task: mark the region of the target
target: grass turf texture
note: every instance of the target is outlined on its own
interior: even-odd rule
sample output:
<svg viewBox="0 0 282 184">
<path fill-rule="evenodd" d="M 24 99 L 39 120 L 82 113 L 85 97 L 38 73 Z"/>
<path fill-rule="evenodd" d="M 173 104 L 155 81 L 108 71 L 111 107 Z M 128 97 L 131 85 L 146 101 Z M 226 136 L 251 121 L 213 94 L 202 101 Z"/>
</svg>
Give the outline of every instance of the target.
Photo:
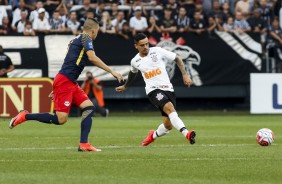
<svg viewBox="0 0 282 184">
<path fill-rule="evenodd" d="M 151 145 L 144 148 L 139 146 L 140 142 L 147 136 L 148 130 L 154 129 L 160 124 L 161 120 L 158 112 L 150 113 L 121 113 L 111 114 L 109 118 L 95 117 L 89 141 L 95 146 L 103 151 L 96 153 L 89 152 L 85 153 L 77 152 L 80 130 L 80 118 L 70 118 L 68 123 L 62 126 L 48 125 L 31 121 L 18 126 L 11 131 L 8 127 L 9 119 L 0 119 L 0 183 L 7 184 L 44 183 L 119 183 L 123 184 L 144 183 L 163 184 L 168 183 L 173 184 L 186 183 L 222 184 L 229 183 L 253 183 L 268 184 L 281 183 L 282 179 L 282 135 L 282 115 L 248 115 L 247 113 L 181 112 L 179 114 L 189 128 L 194 128 L 197 132 L 196 145 L 190 145 L 180 133 L 175 130 L 171 131 L 168 135 L 157 140 Z M 268 147 L 259 146 L 255 140 L 256 131 L 264 127 L 270 128 L 275 134 L 275 143 Z"/>
</svg>

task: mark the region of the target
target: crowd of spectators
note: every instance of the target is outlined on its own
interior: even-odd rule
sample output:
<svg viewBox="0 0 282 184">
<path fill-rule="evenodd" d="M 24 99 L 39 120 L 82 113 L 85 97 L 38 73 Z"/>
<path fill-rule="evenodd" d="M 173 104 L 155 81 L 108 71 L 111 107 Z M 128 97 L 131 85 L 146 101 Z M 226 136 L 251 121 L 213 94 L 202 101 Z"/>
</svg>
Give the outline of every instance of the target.
<svg viewBox="0 0 282 184">
<path fill-rule="evenodd" d="M 192 32 L 199 34 L 206 32 L 211 32 L 215 30 L 231 32 L 235 31 L 239 32 L 259 32 L 263 34 L 269 31 L 271 36 L 282 43 L 280 27 L 282 20 L 278 18 L 282 15 L 281 8 L 282 0 L 161 0 L 61 0 L 0 0 L 0 34 L 11 34 L 14 32 L 25 35 L 35 35 L 41 33 L 67 33 L 78 34 L 82 29 L 84 21 L 88 17 L 96 17 L 100 22 L 100 26 L 101 32 L 111 34 L 118 34 L 127 39 L 138 32 L 146 32 L 151 35 L 158 34 L 166 35 L 175 33 Z M 3 5 L 10 5 L 12 9 L 8 10 Z M 274 27 L 278 20 L 279 27 Z M 279 38 L 271 34 L 279 35 Z"/>
<path fill-rule="evenodd" d="M 0 35 L 19 34 L 30 36 L 41 34 L 79 34 L 83 28 L 83 24 L 87 17 L 95 17 L 100 23 L 100 32 L 107 34 L 116 34 L 121 36 L 126 39 L 130 39 L 134 35 L 139 32 L 146 32 L 150 37 L 150 43 L 155 45 L 156 41 L 154 38 L 156 34 L 160 35 L 165 39 L 169 39 L 170 35 L 188 32 L 192 32 L 199 35 L 205 32 L 212 33 L 216 30 L 230 32 L 254 32 L 261 33 L 266 39 L 273 40 L 277 45 L 282 45 L 282 0 L 0 0 Z M 6 7 L 12 7 L 8 10 Z"/>
</svg>

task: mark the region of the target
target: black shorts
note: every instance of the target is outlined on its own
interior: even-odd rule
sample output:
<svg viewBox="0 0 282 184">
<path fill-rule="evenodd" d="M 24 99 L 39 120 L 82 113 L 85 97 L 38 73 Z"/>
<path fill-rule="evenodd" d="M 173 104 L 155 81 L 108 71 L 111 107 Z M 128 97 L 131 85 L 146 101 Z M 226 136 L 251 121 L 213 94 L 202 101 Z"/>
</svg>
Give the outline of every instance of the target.
<svg viewBox="0 0 282 184">
<path fill-rule="evenodd" d="M 171 102 L 173 105 L 175 109 L 176 107 L 176 100 L 175 93 L 170 91 L 165 91 L 158 89 L 156 89 L 148 94 L 149 99 L 151 103 L 161 111 L 162 116 L 164 116 L 168 117 L 168 116 L 163 110 L 164 105 L 169 102 Z"/>
</svg>

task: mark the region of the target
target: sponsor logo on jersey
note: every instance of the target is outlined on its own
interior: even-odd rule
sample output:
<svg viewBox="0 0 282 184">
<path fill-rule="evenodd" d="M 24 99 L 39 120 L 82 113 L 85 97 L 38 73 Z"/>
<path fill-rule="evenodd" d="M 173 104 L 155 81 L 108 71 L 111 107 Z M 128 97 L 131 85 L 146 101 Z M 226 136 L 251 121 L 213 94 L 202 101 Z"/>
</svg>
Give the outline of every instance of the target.
<svg viewBox="0 0 282 184">
<path fill-rule="evenodd" d="M 65 101 L 64 104 L 64 105 L 68 107 L 69 105 L 70 107 L 70 102 L 69 101 Z"/>
<path fill-rule="evenodd" d="M 156 96 L 157 100 L 159 101 L 163 99 L 165 97 L 160 93 L 159 92 Z"/>
<path fill-rule="evenodd" d="M 92 49 L 93 49 L 93 45 L 92 42 L 89 42 L 88 45 L 89 48 Z"/>
<path fill-rule="evenodd" d="M 156 89 L 161 89 L 170 88 L 170 86 L 168 85 L 161 85 L 157 86 L 152 86 L 149 88 Z"/>
<path fill-rule="evenodd" d="M 146 79 L 149 79 L 161 74 L 161 70 L 158 68 L 153 70 L 152 70 L 148 72 L 145 72 L 144 75 Z"/>
</svg>

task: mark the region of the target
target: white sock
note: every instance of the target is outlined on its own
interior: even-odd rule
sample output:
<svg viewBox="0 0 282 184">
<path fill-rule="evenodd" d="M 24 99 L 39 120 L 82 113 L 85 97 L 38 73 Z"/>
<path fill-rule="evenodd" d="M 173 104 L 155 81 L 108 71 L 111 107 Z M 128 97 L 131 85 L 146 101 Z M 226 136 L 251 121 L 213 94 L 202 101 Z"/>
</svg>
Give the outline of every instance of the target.
<svg viewBox="0 0 282 184">
<path fill-rule="evenodd" d="M 177 113 L 178 112 L 173 112 L 169 114 L 169 118 L 172 124 L 177 130 L 182 131 L 180 132 L 184 135 L 183 136 L 187 137 L 186 136 L 188 132 L 188 131 L 185 126 L 183 122 L 179 117 Z"/>
<path fill-rule="evenodd" d="M 169 133 L 169 130 L 165 128 L 164 124 L 163 123 L 159 125 L 158 129 L 154 132 L 153 137 L 155 139 L 162 136 L 167 135 L 165 134 Z"/>
</svg>

